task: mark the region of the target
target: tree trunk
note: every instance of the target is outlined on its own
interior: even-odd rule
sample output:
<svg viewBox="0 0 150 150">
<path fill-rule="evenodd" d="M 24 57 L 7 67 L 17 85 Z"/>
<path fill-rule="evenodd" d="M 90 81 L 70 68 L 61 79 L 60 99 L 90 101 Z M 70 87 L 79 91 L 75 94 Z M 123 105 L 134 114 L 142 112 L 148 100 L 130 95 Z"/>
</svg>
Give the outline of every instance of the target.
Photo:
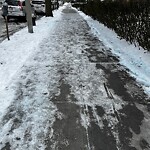
<svg viewBox="0 0 150 150">
<path fill-rule="evenodd" d="M 50 17 L 49 16 L 53 17 L 53 15 L 51 5 L 51 0 L 45 0 L 45 7 L 46 17 Z"/>
</svg>

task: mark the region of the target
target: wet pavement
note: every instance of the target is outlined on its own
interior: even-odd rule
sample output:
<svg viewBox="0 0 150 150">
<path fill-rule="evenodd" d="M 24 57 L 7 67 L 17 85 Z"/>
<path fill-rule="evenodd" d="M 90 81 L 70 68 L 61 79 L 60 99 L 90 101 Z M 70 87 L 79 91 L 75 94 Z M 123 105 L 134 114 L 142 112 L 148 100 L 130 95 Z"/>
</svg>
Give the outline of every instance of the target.
<svg viewBox="0 0 150 150">
<path fill-rule="evenodd" d="M 12 119 L 11 128 L 5 138 L 8 138 L 6 144 L 2 140 L 0 145 L 4 145 L 2 150 L 17 149 L 27 149 L 32 150 L 36 149 L 57 150 L 150 150 L 150 133 L 146 131 L 150 129 L 149 121 L 150 117 L 147 106 L 148 98 L 141 87 L 131 75 L 130 77 L 129 70 L 120 64 L 119 58 L 111 53 L 111 49 L 106 48 L 104 44 L 96 37 L 92 34 L 90 28 L 81 16 L 73 10 L 69 11 L 68 9 L 63 11 L 62 20 L 58 21 L 55 30 L 50 39 L 46 39 L 44 44 L 41 47 L 41 51 L 36 54 L 31 60 L 34 65 L 25 64 L 20 72 L 18 76 L 19 80 L 13 86 L 16 91 L 14 102 L 8 109 L 8 113 L 4 116 L 1 128 L 7 124 Z M 48 105 L 48 109 L 46 106 L 42 107 L 47 114 L 45 117 L 46 121 L 43 121 L 43 125 L 46 122 L 45 128 L 48 130 L 43 135 L 42 132 L 38 133 L 33 139 L 32 134 L 35 125 L 39 126 L 32 121 L 27 117 L 35 112 L 41 104 L 36 105 L 36 99 L 33 98 L 38 96 L 44 98 L 43 105 Z M 17 143 L 14 146 L 11 139 L 15 136 L 9 136 L 24 124 L 27 128 L 24 137 L 18 137 L 12 140 Z M 31 102 L 31 107 L 27 112 L 23 110 L 27 96 Z M 51 122 L 50 113 L 53 109 L 55 119 Z M 35 138 L 38 142 L 38 146 L 34 147 L 34 143 L 36 145 Z M 40 144 L 40 142 L 45 145 L 44 149 Z M 48 77 L 49 81 L 43 79 Z M 42 93 L 43 89 L 48 90 Z M 46 72 L 41 71 L 46 68 Z M 54 47 L 51 49 L 48 47 Z M 48 62 L 52 60 L 50 64 Z M 19 142 L 22 138 L 22 142 Z"/>
</svg>

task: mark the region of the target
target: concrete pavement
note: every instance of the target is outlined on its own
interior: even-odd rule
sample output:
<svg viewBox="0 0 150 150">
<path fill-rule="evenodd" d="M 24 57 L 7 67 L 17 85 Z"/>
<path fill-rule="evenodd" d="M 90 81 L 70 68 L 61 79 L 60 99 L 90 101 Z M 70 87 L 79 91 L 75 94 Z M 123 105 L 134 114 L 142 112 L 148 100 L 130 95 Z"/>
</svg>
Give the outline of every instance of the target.
<svg viewBox="0 0 150 150">
<path fill-rule="evenodd" d="M 59 92 L 55 94 L 51 100 L 54 102 L 58 109 L 62 113 L 62 117 L 57 118 L 53 126 L 54 132 L 52 138 L 47 140 L 47 149 L 80 150 L 133 150 L 147 148 L 149 148 L 149 139 L 146 139 L 141 130 L 142 122 L 144 119 L 144 113 L 136 106 L 144 105 L 145 101 L 147 97 L 142 90 L 140 86 L 137 85 L 135 79 L 128 74 L 128 70 L 119 64 L 119 59 L 111 53 L 111 50 L 106 48 L 101 41 L 98 40 L 95 36 L 91 34 L 90 29 L 84 20 L 78 15 L 80 14 L 68 10 L 64 10 L 63 20 L 57 28 L 56 34 L 59 38 L 56 40 L 60 41 L 61 45 L 64 45 L 57 59 L 59 60 L 57 65 L 61 78 L 59 81 Z M 79 63 L 78 65 L 73 63 L 75 61 Z"/>
</svg>

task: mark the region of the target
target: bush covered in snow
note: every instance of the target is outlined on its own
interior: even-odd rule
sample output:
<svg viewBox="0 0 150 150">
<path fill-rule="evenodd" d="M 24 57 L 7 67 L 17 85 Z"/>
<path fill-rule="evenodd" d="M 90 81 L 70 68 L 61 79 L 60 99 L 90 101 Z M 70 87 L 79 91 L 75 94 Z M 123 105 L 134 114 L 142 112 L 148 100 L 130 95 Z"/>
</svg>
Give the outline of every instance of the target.
<svg viewBox="0 0 150 150">
<path fill-rule="evenodd" d="M 114 30 L 120 37 L 125 39 L 131 43 L 135 44 L 136 46 L 140 46 L 146 49 L 150 50 L 150 0 L 118 0 L 114 1 L 110 0 L 101 1 L 97 0 L 92 0 L 94 1 L 88 1 L 86 5 L 83 6 L 85 7 L 81 7 L 81 10 L 85 12 L 88 15 L 92 16 L 93 18 L 98 20 L 108 27 Z"/>
</svg>

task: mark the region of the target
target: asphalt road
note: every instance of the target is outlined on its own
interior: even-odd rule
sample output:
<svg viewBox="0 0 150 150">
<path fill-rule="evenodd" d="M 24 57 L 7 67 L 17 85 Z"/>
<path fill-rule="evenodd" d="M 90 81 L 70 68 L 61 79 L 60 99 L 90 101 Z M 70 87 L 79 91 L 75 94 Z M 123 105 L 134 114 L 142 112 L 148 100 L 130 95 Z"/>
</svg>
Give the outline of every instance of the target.
<svg viewBox="0 0 150 150">
<path fill-rule="evenodd" d="M 15 33 L 17 31 L 18 31 L 26 26 L 26 23 L 24 22 L 19 22 L 16 20 L 12 20 L 14 19 L 10 20 L 8 23 L 8 28 L 10 36 L 11 35 Z M 7 38 L 6 26 L 4 18 L 1 16 L 1 9 L 0 12 L 0 42 Z"/>
<path fill-rule="evenodd" d="M 27 26 L 27 23 L 26 22 L 22 22 L 18 20 L 12 19 L 10 19 L 8 23 L 9 36 L 10 35 L 11 35 L 23 28 Z M 7 38 L 6 26 L 4 18 L 1 16 L 1 8 L 0 11 L 0 42 Z M 40 16 L 37 16 L 37 19 L 39 19 L 43 16 L 38 15 Z"/>
<path fill-rule="evenodd" d="M 23 28 L 27 26 L 27 23 L 26 22 L 22 22 L 18 20 L 12 19 L 10 19 L 8 23 L 9 36 L 10 35 L 11 35 Z M 6 26 L 4 18 L 1 16 L 1 9 L 0 11 L 0 41 L 1 43 L 4 39 L 8 39 L 7 38 Z M 37 16 L 36 20 L 41 18 L 43 16 L 38 15 L 40 16 Z"/>
</svg>

